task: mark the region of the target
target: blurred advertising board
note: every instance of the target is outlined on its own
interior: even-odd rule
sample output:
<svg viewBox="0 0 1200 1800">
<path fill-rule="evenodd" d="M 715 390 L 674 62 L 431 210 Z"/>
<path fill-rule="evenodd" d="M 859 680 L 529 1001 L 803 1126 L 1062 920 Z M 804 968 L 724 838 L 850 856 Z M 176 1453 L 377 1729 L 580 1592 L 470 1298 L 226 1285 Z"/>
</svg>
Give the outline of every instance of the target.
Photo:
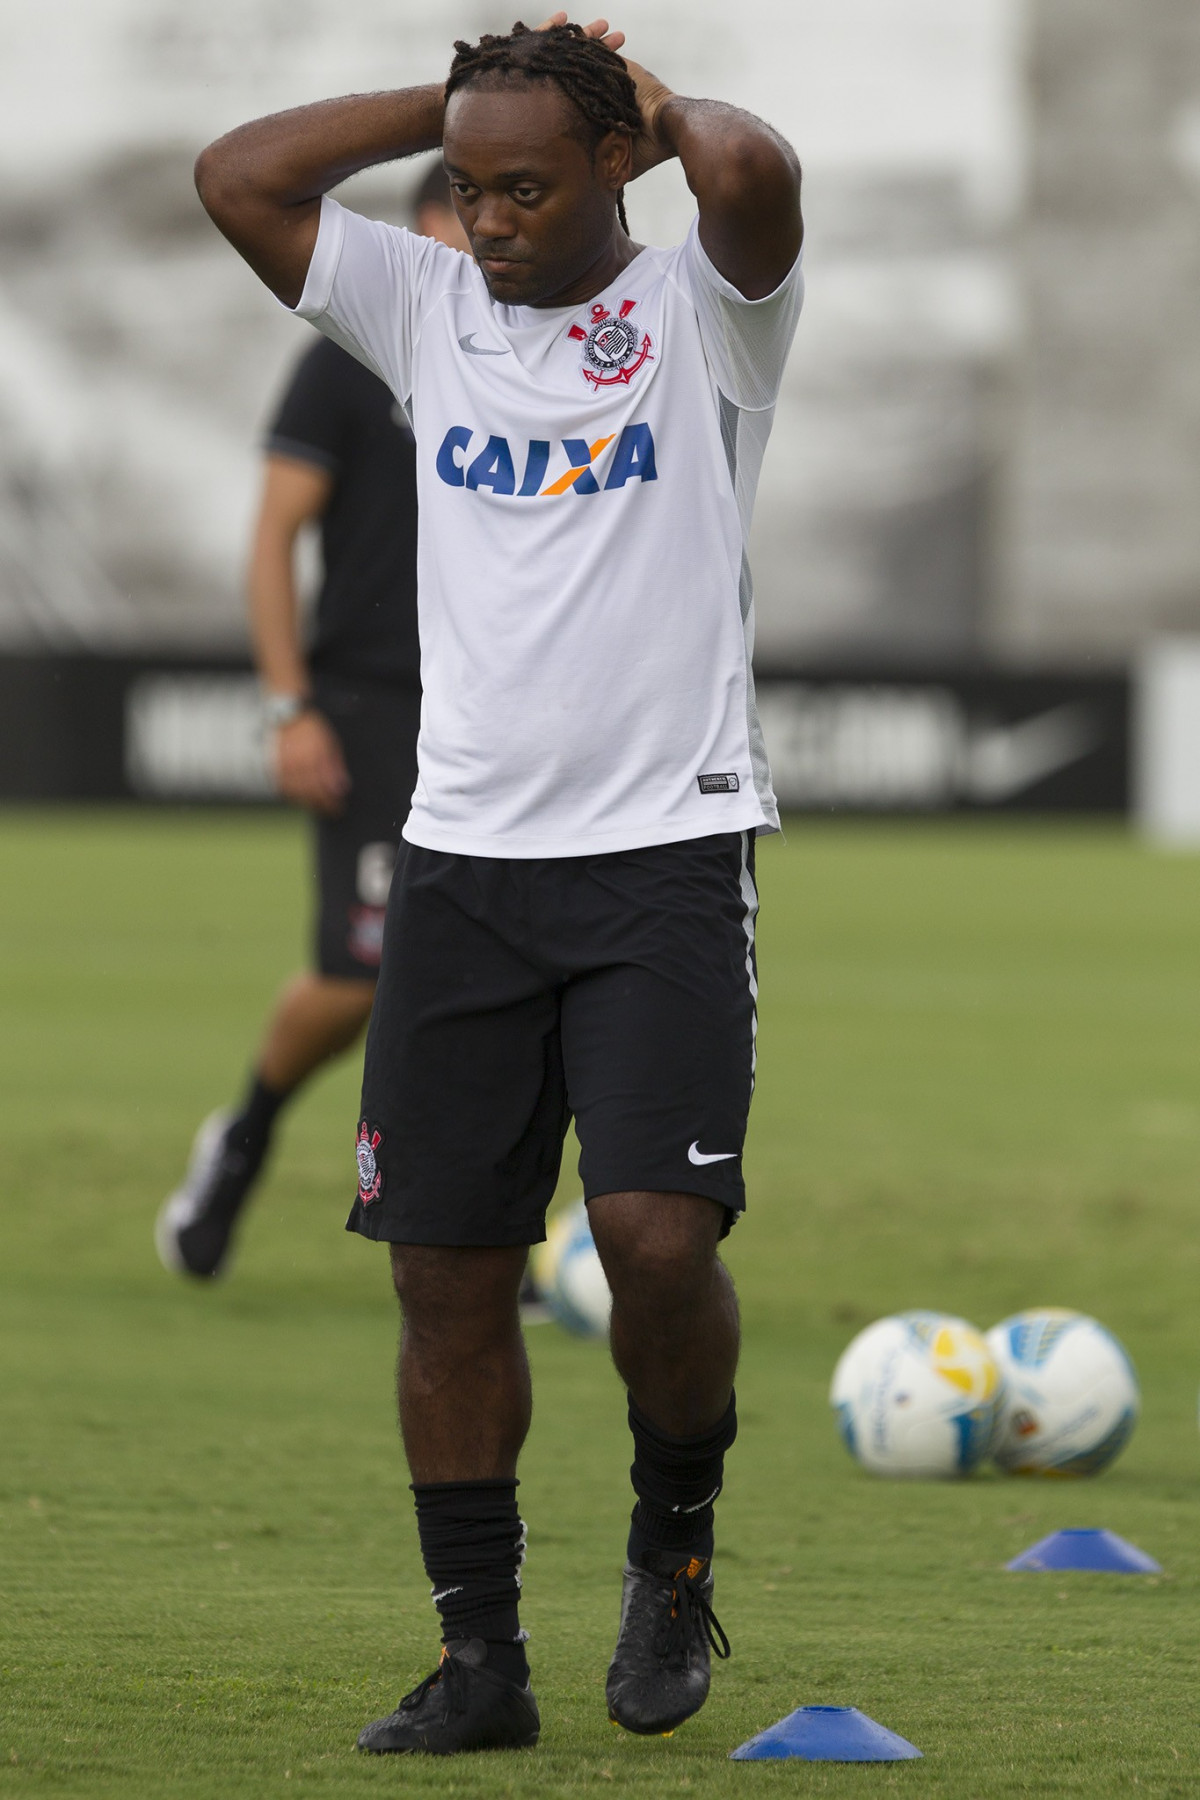
<svg viewBox="0 0 1200 1800">
<path fill-rule="evenodd" d="M 0 658 L 0 797 L 8 800 L 125 801 L 232 803 L 269 801 L 274 797 L 266 762 L 258 683 L 247 662 L 240 659 L 195 661 L 69 656 Z"/>
<path fill-rule="evenodd" d="M 1130 683 L 1126 677 L 991 671 L 943 671 L 935 674 L 811 671 L 801 674 L 762 670 L 757 677 L 759 712 L 782 811 L 916 814 L 950 812 L 1126 812 L 1130 795 Z"/>
<path fill-rule="evenodd" d="M 1130 682 L 1125 676 L 963 671 L 917 674 L 765 670 L 757 675 L 758 704 L 781 807 L 786 812 L 919 815 L 952 812 L 1125 813 L 1130 805 Z M 0 799 L 180 803 L 261 803 L 272 799 L 257 684 L 248 663 L 239 660 L 57 656 L 0 656 Z"/>
</svg>

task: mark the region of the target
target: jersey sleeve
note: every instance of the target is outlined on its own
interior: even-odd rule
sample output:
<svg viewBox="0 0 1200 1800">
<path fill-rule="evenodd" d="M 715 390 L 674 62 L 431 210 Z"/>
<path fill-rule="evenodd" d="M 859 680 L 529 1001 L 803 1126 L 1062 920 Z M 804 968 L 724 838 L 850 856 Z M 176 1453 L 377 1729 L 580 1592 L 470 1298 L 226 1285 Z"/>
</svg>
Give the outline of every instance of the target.
<svg viewBox="0 0 1200 1800">
<path fill-rule="evenodd" d="M 714 267 L 700 242 L 698 218 L 692 225 L 681 251 L 681 268 L 695 308 L 706 357 L 720 391 L 736 405 L 749 411 L 766 410 L 777 400 L 788 355 L 799 318 L 804 292 L 801 255 L 773 294 L 750 301 Z"/>
<path fill-rule="evenodd" d="M 423 312 L 446 288 L 459 256 L 435 241 L 350 211 L 326 195 L 323 199 L 317 242 L 296 312 L 384 380 L 398 398 L 405 402 L 411 391 L 413 353 Z"/>
<path fill-rule="evenodd" d="M 348 420 L 346 370 L 357 373 L 352 364 L 347 364 L 345 353 L 331 343 L 318 340 L 297 365 L 263 440 L 265 451 L 315 465 L 335 474 L 343 459 Z"/>
</svg>

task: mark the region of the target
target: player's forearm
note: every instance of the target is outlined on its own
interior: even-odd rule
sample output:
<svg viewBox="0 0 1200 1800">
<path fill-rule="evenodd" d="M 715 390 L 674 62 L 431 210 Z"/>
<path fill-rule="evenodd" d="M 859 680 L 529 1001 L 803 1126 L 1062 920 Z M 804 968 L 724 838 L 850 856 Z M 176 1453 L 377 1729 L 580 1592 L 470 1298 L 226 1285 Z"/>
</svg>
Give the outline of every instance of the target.
<svg viewBox="0 0 1200 1800">
<path fill-rule="evenodd" d="M 654 130 L 661 143 L 680 160 L 689 186 L 700 205 L 733 205 L 755 196 L 765 184 L 780 197 L 799 193 L 800 167 L 793 148 L 770 126 L 750 113 L 722 102 L 672 94 L 663 100 L 655 115 Z"/>
<path fill-rule="evenodd" d="M 254 547 L 248 579 L 248 605 L 255 664 L 264 687 L 271 692 L 301 695 L 308 693 L 310 680 L 299 636 L 299 611 L 293 560 L 293 545 L 260 535 Z"/>
<path fill-rule="evenodd" d="M 315 239 L 321 196 L 359 170 L 437 147 L 441 141 L 444 112 L 443 86 L 437 85 L 328 100 L 249 122 L 208 146 L 196 161 L 197 192 L 215 224 L 286 304 L 297 303 Z"/>
<path fill-rule="evenodd" d="M 358 170 L 436 147 L 441 141 L 444 101 L 440 83 L 422 87 L 327 100 L 258 119 L 235 129 L 203 150 L 196 165 L 197 186 L 208 210 L 234 204 L 246 193 L 275 206 L 294 206 L 316 199 Z"/>
</svg>

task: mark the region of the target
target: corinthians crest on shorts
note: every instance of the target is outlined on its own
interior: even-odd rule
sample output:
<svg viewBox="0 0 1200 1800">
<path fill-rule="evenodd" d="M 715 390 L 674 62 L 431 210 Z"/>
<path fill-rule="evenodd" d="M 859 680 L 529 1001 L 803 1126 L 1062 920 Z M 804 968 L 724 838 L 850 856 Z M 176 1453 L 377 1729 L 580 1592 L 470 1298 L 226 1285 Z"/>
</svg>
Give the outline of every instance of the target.
<svg viewBox="0 0 1200 1800">
<path fill-rule="evenodd" d="M 382 1141 L 382 1135 L 378 1130 L 372 1131 L 365 1118 L 360 1123 L 356 1149 L 356 1156 L 358 1175 L 358 1198 L 365 1207 L 380 1196 L 384 1177 L 378 1167 L 376 1153 Z"/>
<path fill-rule="evenodd" d="M 628 385 L 646 362 L 654 360 L 652 337 L 630 318 L 638 302 L 626 299 L 615 316 L 599 302 L 589 309 L 590 322 L 587 328 L 577 323 L 571 326 L 567 336 L 583 344 L 582 375 L 594 389 L 617 384 Z"/>
</svg>

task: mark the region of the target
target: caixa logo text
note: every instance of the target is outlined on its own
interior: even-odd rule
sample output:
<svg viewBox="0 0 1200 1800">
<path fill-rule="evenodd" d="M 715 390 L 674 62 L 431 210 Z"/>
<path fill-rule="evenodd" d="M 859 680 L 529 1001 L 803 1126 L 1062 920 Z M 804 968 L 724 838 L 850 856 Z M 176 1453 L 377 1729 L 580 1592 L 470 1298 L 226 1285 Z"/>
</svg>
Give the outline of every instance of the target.
<svg viewBox="0 0 1200 1800">
<path fill-rule="evenodd" d="M 513 446 L 506 437 L 491 434 L 473 454 L 473 446 L 481 435 L 462 425 L 449 428 L 435 457 L 437 473 L 447 485 L 515 497 L 551 497 L 573 492 L 582 496 L 622 488 L 631 480 L 656 481 L 655 444 L 648 424 L 639 423 L 590 443 L 581 438 L 562 438 L 560 450 L 548 440 L 530 440 L 527 445 Z"/>
</svg>

